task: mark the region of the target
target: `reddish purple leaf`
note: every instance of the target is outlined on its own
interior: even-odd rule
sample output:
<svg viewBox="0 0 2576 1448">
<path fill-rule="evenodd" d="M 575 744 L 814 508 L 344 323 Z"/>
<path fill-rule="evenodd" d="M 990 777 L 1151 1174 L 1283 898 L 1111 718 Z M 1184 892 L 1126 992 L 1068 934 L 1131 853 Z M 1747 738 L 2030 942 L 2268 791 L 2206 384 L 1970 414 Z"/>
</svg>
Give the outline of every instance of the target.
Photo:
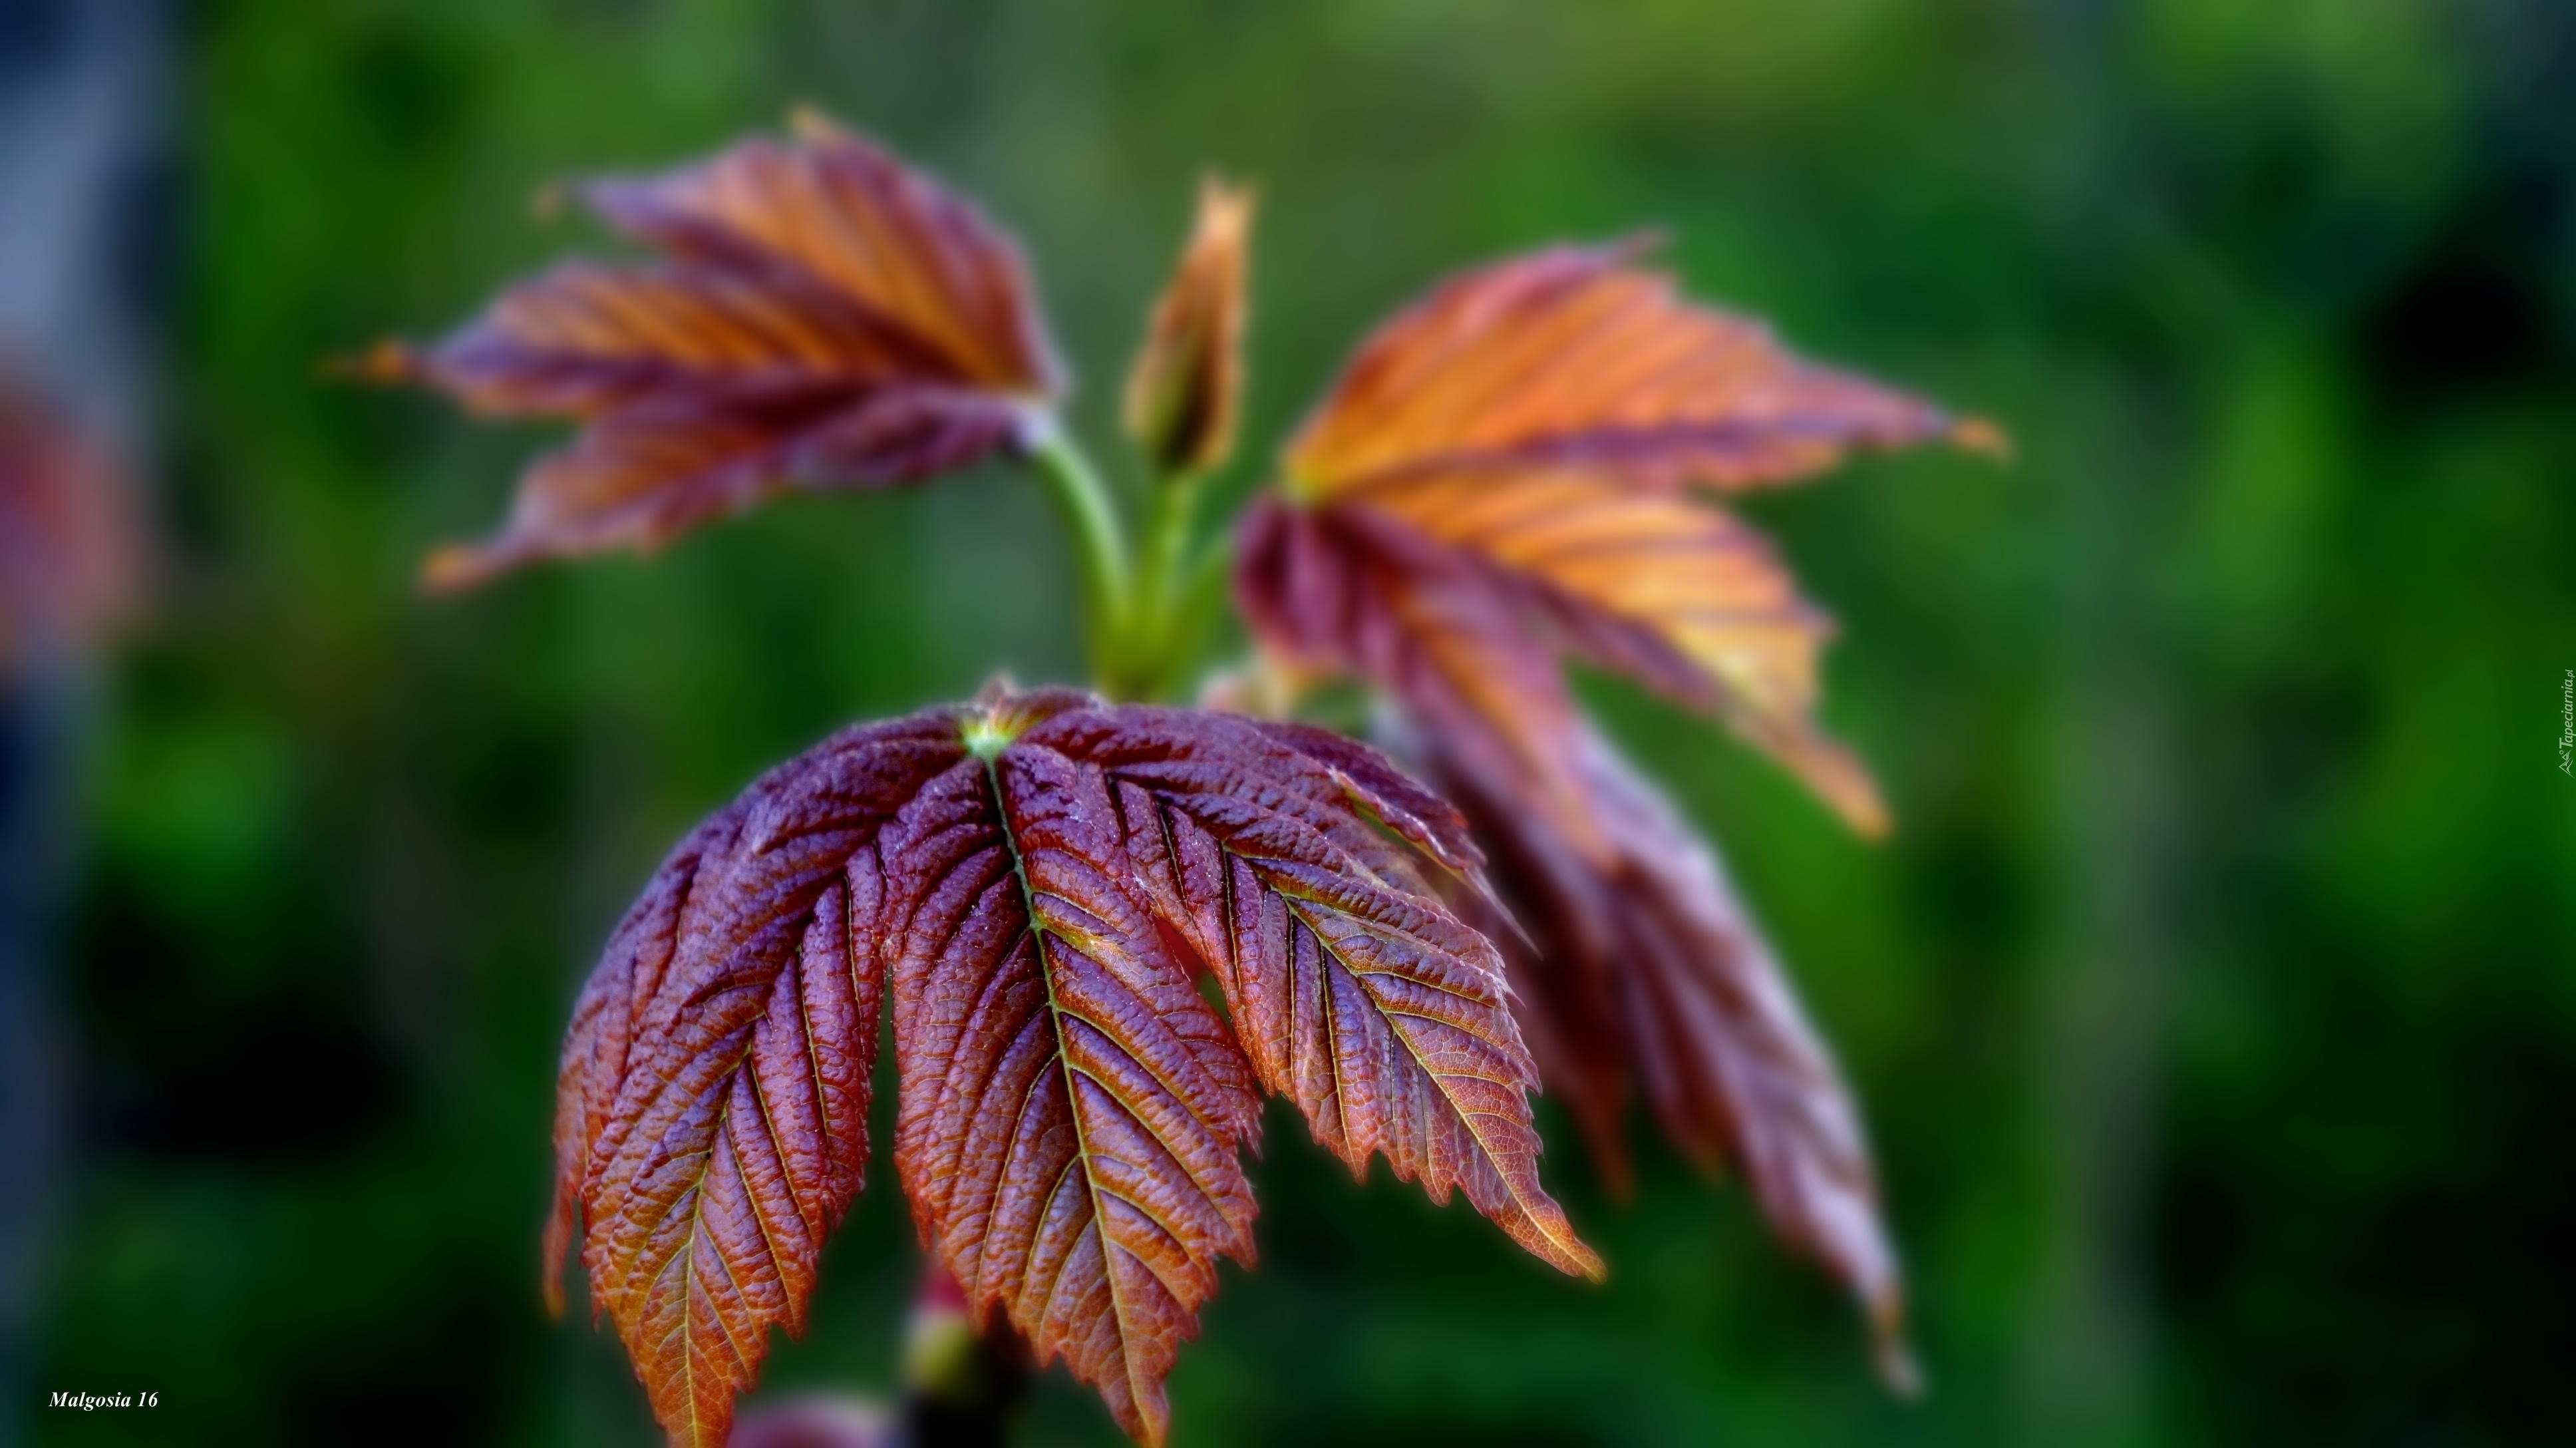
<svg viewBox="0 0 2576 1448">
<path fill-rule="evenodd" d="M 1855 1106 L 1826 1048 L 1806 1018 L 1776 955 L 1735 893 L 1716 855 L 1654 788 L 1587 727 L 1576 748 L 1601 814 L 1590 836 L 1607 844 L 1605 853 L 1580 849 L 1546 817 L 1528 809 L 1514 783 L 1485 776 L 1429 732 L 1413 740 L 1431 778 L 1461 806 L 1491 851 L 1496 880 L 1527 936 L 1506 931 L 1492 907 L 1462 893 L 1458 909 L 1499 941 L 1516 991 L 1518 1012 L 1545 1085 L 1575 1115 L 1613 1184 L 1626 1182 L 1625 1117 L 1638 1094 L 1667 1139 L 1705 1171 L 1740 1170 L 1780 1238 L 1824 1263 L 1862 1301 L 1875 1330 L 1883 1369 L 1893 1383 L 1908 1384 L 1901 1273 L 1880 1219 L 1877 1182 Z"/>
<path fill-rule="evenodd" d="M 1443 1200 L 1454 1185 L 1531 1250 L 1572 1272 L 1599 1269 L 1539 1185 L 1525 1090 L 1535 1075 L 1508 1011 L 1500 958 L 1444 906 L 1415 862 L 1478 879 L 1481 866 L 1459 817 L 1368 749 L 1313 731 L 1042 690 L 849 731 L 772 773 L 684 840 L 620 929 L 576 1009 L 558 1097 L 559 1203 L 548 1234 L 551 1264 L 578 1238 L 596 1302 L 614 1319 L 675 1443 L 721 1443 L 734 1397 L 754 1380 L 771 1324 L 799 1328 L 820 1245 L 859 1188 L 879 968 L 888 971 L 901 1097 L 896 1154 L 919 1228 L 979 1311 L 1000 1309 L 1045 1361 L 1061 1354 L 1132 1434 L 1159 1443 L 1168 1418 L 1162 1383 L 1227 1257 L 1250 1260 L 1253 1202 L 1237 1154 L 1258 1130 L 1256 1084 L 1292 1095 L 1324 1141 L 1359 1169 L 1376 1152 Z M 1193 963 L 1225 983 L 1231 1026 L 1193 988 Z"/>
<path fill-rule="evenodd" d="M 1997 446 L 1992 429 L 1786 353 L 1760 325 L 1693 305 L 1626 251 L 1558 248 L 1483 268 L 1449 282 L 1369 338 L 1288 449 L 1280 492 L 1248 515 L 1239 550 L 1235 592 L 1261 644 L 1292 670 L 1363 675 L 1496 767 L 1526 773 L 1533 797 L 1576 829 L 1587 811 L 1564 742 L 1575 715 L 1554 677 L 1566 657 L 1626 673 L 1690 706 L 1715 713 L 1802 778 L 1858 829 L 1880 832 L 1886 816 L 1864 768 L 1813 725 L 1818 655 L 1830 628 L 1762 537 L 1693 487 L 1722 494 L 1815 473 L 1854 448 L 1941 439 Z"/>
<path fill-rule="evenodd" d="M 1018 443 L 1061 386 L 1016 249 L 972 207 L 864 138 L 804 115 L 792 141 L 747 140 L 707 161 L 655 177 L 584 182 L 569 193 L 614 227 L 662 253 L 648 263 L 568 262 L 501 295 L 482 316 L 433 347 L 381 346 L 361 367 L 373 376 L 424 381 L 486 415 L 564 417 L 583 425 L 573 442 L 529 468 L 507 526 L 488 542 L 440 551 L 428 567 L 433 586 L 465 587 L 522 562 L 621 547 L 648 548 L 784 490 L 888 486 L 955 469 Z"/>
</svg>

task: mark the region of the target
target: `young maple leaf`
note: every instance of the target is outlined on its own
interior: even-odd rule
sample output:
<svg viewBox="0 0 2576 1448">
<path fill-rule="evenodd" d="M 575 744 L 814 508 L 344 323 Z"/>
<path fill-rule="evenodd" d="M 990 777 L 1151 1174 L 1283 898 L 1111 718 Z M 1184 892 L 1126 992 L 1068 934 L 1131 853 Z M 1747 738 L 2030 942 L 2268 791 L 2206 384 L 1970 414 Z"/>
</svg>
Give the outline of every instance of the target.
<svg viewBox="0 0 2576 1448">
<path fill-rule="evenodd" d="M 1577 831 L 1587 828 L 1586 782 L 1566 741 L 1575 714 L 1558 663 L 1568 656 L 1631 675 L 1685 704 L 1718 712 L 1744 737 L 1794 771 L 1858 829 L 1880 832 L 1886 814 L 1863 767 L 1813 725 L 1817 653 L 1830 630 L 1761 535 L 1691 489 L 1723 493 L 1794 479 L 1826 467 L 1854 445 L 1886 446 L 1943 437 L 1990 444 L 1992 431 L 1861 379 L 1797 361 L 1756 324 L 1692 305 L 1624 250 L 1561 248 L 1494 265 L 1452 280 L 1371 337 L 1288 448 L 1282 489 L 1254 504 L 1239 540 L 1236 596 L 1262 647 L 1292 669 L 1358 673 L 1384 688 L 1493 775 L 1527 777 L 1532 797 Z"/>
<path fill-rule="evenodd" d="M 1518 931 L 1471 891 L 1450 893 L 1457 912 L 1497 942 L 1515 992 L 1519 1019 L 1547 1090 L 1568 1107 L 1615 1190 L 1629 1183 L 1624 1118 L 1637 1091 L 1667 1139 L 1703 1172 L 1740 1169 L 1777 1234 L 1824 1263 L 1865 1305 L 1887 1381 L 1909 1390 L 1917 1378 L 1903 1344 L 1904 1293 L 1895 1256 L 1880 1221 L 1876 1176 L 1848 1087 L 1803 1012 L 1775 954 L 1734 892 L 1714 851 L 1592 728 L 1581 726 L 1575 746 L 1606 853 L 1581 850 L 1547 816 L 1524 807 L 1512 782 L 1485 777 L 1436 735 L 1414 732 L 1398 748 L 1455 804 L 1490 851 L 1496 885 L 1517 914 Z"/>
<path fill-rule="evenodd" d="M 1212 178 L 1202 184 L 1193 234 L 1176 271 L 1153 312 L 1144 346 L 1131 370 L 1123 402 L 1127 432 L 1161 477 L 1199 474 L 1221 465 L 1231 451 L 1239 404 L 1247 249 L 1252 200 L 1249 193 Z"/>
<path fill-rule="evenodd" d="M 1709 849 L 1586 723 L 1563 679 L 1568 658 L 1626 673 L 1685 703 L 1716 711 L 1867 833 L 1884 829 L 1884 808 L 1861 765 L 1813 725 L 1817 654 L 1829 630 L 1765 540 L 1709 497 L 1813 474 L 1853 447 L 1943 439 L 1995 447 L 1992 430 L 1858 378 L 1797 361 L 1755 324 L 1693 306 L 1624 250 L 1554 249 L 1479 270 L 1448 283 L 1370 338 L 1288 450 L 1283 487 L 1255 504 L 1238 542 L 1236 597 L 1274 672 L 1358 674 L 1398 703 L 1410 753 L 1469 818 L 1526 933 L 1472 897 L 1456 905 L 1502 944 L 1546 1087 L 1567 1100 L 1613 1181 L 1625 1178 L 1621 1118 L 1635 1084 L 1673 1144 L 1705 1167 L 1737 1163 L 1781 1236 L 1822 1259 L 1867 1306 L 1890 1380 L 1905 1384 L 1900 1275 L 1879 1219 L 1874 1173 L 1847 1090 Z"/>
<path fill-rule="evenodd" d="M 1169 1418 L 1162 1384 L 1226 1256 L 1249 1262 L 1254 1204 L 1237 1156 L 1256 1135 L 1259 1090 L 1291 1096 L 1320 1140 L 1359 1172 L 1376 1153 L 1440 1201 L 1456 1186 L 1525 1247 L 1563 1270 L 1598 1275 L 1599 1264 L 1539 1185 L 1527 1092 L 1535 1080 L 1492 945 L 1443 905 L 1423 866 L 1482 880 L 1462 819 L 1370 750 L 1318 731 L 1200 711 L 1121 706 L 1058 690 L 1014 693 L 847 731 L 767 775 L 683 840 L 616 933 L 578 1004 L 559 1075 L 557 1204 L 546 1235 L 550 1284 L 577 1240 L 596 1304 L 614 1321 L 675 1444 L 720 1444 L 776 1323 L 800 1330 L 821 1244 L 859 1191 L 882 970 L 900 1089 L 895 1157 L 921 1234 L 981 1313 L 998 1308 L 1045 1362 L 1061 1354 L 1131 1434 L 1159 1443 Z M 1193 967 L 1219 982 L 1231 1024 L 1192 988 Z"/>
<path fill-rule="evenodd" d="M 568 193 L 613 228 L 662 253 L 650 263 L 567 262 L 502 294 L 481 316 L 434 346 L 381 345 L 360 366 L 368 376 L 425 382 L 486 415 L 564 417 L 582 424 L 572 443 L 529 467 L 507 524 L 495 538 L 435 553 L 425 574 L 432 587 L 465 587 L 535 558 L 652 546 L 786 489 L 880 488 L 952 470 L 1025 440 L 1061 386 L 1017 249 L 972 206 L 867 139 L 802 113 L 789 140 L 756 139 L 661 176 L 579 182 Z"/>
<path fill-rule="evenodd" d="M 0 672 L 23 663 L 28 656 L 90 642 L 131 606 L 140 568 L 139 529 L 123 478 L 109 457 L 67 420 L 0 370 Z"/>
</svg>

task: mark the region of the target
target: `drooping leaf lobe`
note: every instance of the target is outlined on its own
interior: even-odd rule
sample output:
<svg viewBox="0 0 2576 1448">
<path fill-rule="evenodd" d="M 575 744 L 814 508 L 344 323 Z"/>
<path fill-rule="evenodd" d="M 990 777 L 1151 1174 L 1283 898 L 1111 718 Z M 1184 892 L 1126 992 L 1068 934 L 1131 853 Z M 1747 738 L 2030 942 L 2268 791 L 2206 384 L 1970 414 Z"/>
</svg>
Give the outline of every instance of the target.
<svg viewBox="0 0 2576 1448">
<path fill-rule="evenodd" d="M 1025 738 L 950 771 L 907 808 L 889 840 L 893 998 L 902 1086 L 896 1158 L 924 1233 L 976 1305 L 997 1303 L 1044 1360 L 1062 1352 L 1074 1374 L 1098 1388 L 1123 1428 L 1159 1442 L 1168 1417 L 1161 1384 L 1215 1282 L 1218 1257 L 1250 1261 L 1252 1201 L 1236 1152 L 1258 1123 L 1251 1080 L 1222 1023 L 1194 991 L 1127 882 L 1100 775 Z"/>
<path fill-rule="evenodd" d="M 1804 363 L 1781 348 L 1760 324 L 1692 304 L 1678 295 L 1669 276 L 1637 264 L 1638 247 L 1555 247 L 1464 273 L 1436 289 L 1367 339 L 1287 451 L 1290 490 L 1315 499 L 1347 495 L 1421 472 L 1574 468 L 1612 474 L 1634 484 L 1673 487 L 1691 483 L 1729 490 L 1804 477 L 1828 467 L 1853 445 L 1894 446 L 1949 436 L 1971 445 L 1994 446 L 1994 432 L 1857 377 Z"/>
<path fill-rule="evenodd" d="M 1481 877 L 1481 863 L 1454 814 L 1372 755 L 1365 768 L 1338 761 L 1348 742 L 1319 751 L 1309 732 L 1206 717 L 1188 737 L 1127 729 L 1091 745 L 1108 769 L 1141 883 L 1170 927 L 1220 983 L 1238 1037 L 1264 1087 L 1294 1100 L 1318 1139 L 1359 1173 L 1375 1154 L 1443 1202 L 1454 1185 L 1527 1250 L 1567 1272 L 1598 1277 L 1602 1266 L 1537 1182 L 1538 1143 L 1525 1098 L 1536 1077 L 1509 1010 L 1500 961 L 1490 943 L 1440 905 L 1414 865 L 1413 848 Z"/>
<path fill-rule="evenodd" d="M 1989 431 L 1862 380 L 1797 361 L 1754 324 L 1692 305 L 1623 251 L 1555 249 L 1452 280 L 1371 337 L 1287 450 L 1283 496 L 1248 517 L 1238 556 L 1237 595 L 1263 644 L 1310 672 L 1359 672 L 1500 761 L 1517 757 L 1539 795 L 1576 829 L 1586 814 L 1579 773 L 1561 764 L 1573 711 L 1554 675 L 1568 656 L 1633 675 L 1689 705 L 1714 712 L 1798 774 L 1859 829 L 1881 830 L 1885 814 L 1861 766 L 1813 725 L 1817 655 L 1830 630 L 1762 538 L 1690 487 L 1730 491 L 1812 473 L 1854 446 L 1990 437 Z"/>
<path fill-rule="evenodd" d="M 1193 233 L 1178 268 L 1153 310 L 1144 346 L 1130 371 L 1124 402 L 1125 428 L 1160 476 L 1184 476 L 1221 466 L 1232 450 L 1242 379 L 1242 341 L 1246 315 L 1245 275 L 1252 204 L 1250 193 L 1210 177 L 1202 186 Z"/>
<path fill-rule="evenodd" d="M 878 1000 L 875 838 L 895 809 L 964 753 L 951 719 L 936 715 L 847 732 L 763 779 L 681 842 L 615 935 L 577 1005 L 559 1084 L 557 1205 L 548 1230 L 550 1282 L 564 1253 L 578 1239 L 595 1306 L 613 1321 L 675 1444 L 722 1445 L 736 1395 L 754 1381 L 771 1324 L 800 1330 L 823 1238 L 836 1227 L 861 1185 Z"/>
<path fill-rule="evenodd" d="M 1522 604 L 1510 578 L 1464 553 L 1444 549 L 1365 514 L 1292 506 L 1274 495 L 1253 501 L 1238 535 L 1234 588 L 1239 609 L 1272 665 L 1301 680 L 1347 672 L 1369 680 L 1497 777 L 1521 779 L 1532 801 L 1572 832 L 1588 832 L 1593 818 L 1582 777 L 1563 747 L 1578 719 L 1557 658 L 1546 645 L 1543 617 Z"/>
<path fill-rule="evenodd" d="M 528 469 L 507 526 L 486 543 L 441 550 L 428 569 L 434 586 L 465 586 L 532 559 L 654 545 L 788 488 L 870 487 L 918 480 L 1015 444 L 1061 385 L 1016 248 L 970 206 L 866 139 L 814 118 L 801 118 L 793 140 L 750 139 L 704 162 L 653 177 L 582 182 L 567 191 L 606 222 L 661 253 L 650 263 L 567 262 L 502 294 L 481 316 L 434 346 L 382 345 L 362 367 L 374 376 L 422 381 L 489 415 L 565 417 L 582 425 L 576 439 Z"/>
<path fill-rule="evenodd" d="M 1457 814 L 1367 748 L 1310 730 L 1039 690 L 848 732 L 770 774 L 682 842 L 620 930 L 576 1009 L 559 1094 L 560 1201 L 549 1231 L 550 1262 L 578 1237 L 597 1301 L 617 1323 L 675 1442 L 716 1441 L 775 1324 L 799 1325 L 818 1247 L 857 1189 L 878 968 L 887 970 L 900 1091 L 896 1157 L 922 1233 L 980 1312 L 998 1307 L 1044 1361 L 1061 1354 L 1133 1434 L 1158 1442 L 1168 1419 L 1162 1384 L 1226 1256 L 1250 1260 L 1253 1204 L 1237 1153 L 1258 1131 L 1256 1086 L 1290 1092 L 1324 1141 L 1359 1168 L 1376 1151 L 1441 1198 L 1456 1184 L 1527 1247 L 1570 1271 L 1598 1269 L 1538 1184 L 1526 1093 L 1535 1073 L 1511 1021 L 1499 957 L 1442 903 L 1425 871 L 1481 881 L 1481 863 Z M 1193 988 L 1193 963 L 1226 982 L 1231 1026 Z"/>
<path fill-rule="evenodd" d="M 1882 1366 L 1892 1381 L 1905 1383 L 1902 1276 L 1880 1218 L 1876 1178 L 1856 1108 L 1829 1052 L 1808 1022 L 1776 955 L 1734 891 L 1714 851 L 1606 741 L 1586 727 L 1576 744 L 1601 814 L 1592 836 L 1608 844 L 1606 855 L 1578 850 L 1507 781 L 1487 778 L 1429 731 L 1414 731 L 1400 746 L 1465 812 L 1491 853 L 1497 882 L 1527 934 L 1496 931 L 1481 901 L 1458 895 L 1458 910 L 1497 938 L 1516 991 L 1516 1005 L 1546 1088 L 1572 1111 L 1614 1183 L 1627 1179 L 1624 1121 L 1631 1098 L 1639 1094 L 1667 1140 L 1706 1172 L 1731 1164 L 1743 1174 L 1777 1235 L 1820 1261 L 1861 1300 L 1876 1333 Z"/>
</svg>

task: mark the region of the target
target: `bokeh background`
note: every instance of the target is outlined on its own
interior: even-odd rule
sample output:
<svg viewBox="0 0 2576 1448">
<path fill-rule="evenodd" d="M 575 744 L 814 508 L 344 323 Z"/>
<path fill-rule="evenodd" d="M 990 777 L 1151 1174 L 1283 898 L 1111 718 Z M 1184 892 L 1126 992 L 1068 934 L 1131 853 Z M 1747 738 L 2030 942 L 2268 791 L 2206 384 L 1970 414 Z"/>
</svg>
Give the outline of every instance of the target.
<svg viewBox="0 0 2576 1448">
<path fill-rule="evenodd" d="M 1614 687 L 1588 687 L 1625 740 L 1717 835 L 1857 1082 L 1879 1144 L 1932 1392 L 1906 1405 L 1875 1387 L 1854 1314 L 1820 1275 L 1772 1248 L 1747 1202 L 1647 1144 L 1636 1198 L 1612 1202 L 1552 1109 L 1549 1178 L 1615 1273 L 1599 1290 L 1556 1278 L 1466 1211 L 1378 1177 L 1357 1187 L 1280 1115 L 1259 1166 L 1261 1270 L 1229 1277 L 1172 1383 L 1179 1444 L 2529 1444 L 2576 1441 L 2566 1297 L 2576 1266 L 2576 781 L 2554 774 L 2576 611 L 2576 8 L 2549 0 L 1700 0 L 1074 4 L 1059 0 L 212 0 L 129 8 L 157 26 L 137 268 L 152 343 L 137 443 L 161 548 L 150 616 L 46 717 L 81 721 L 37 767 L 61 785 L 48 1001 L 12 997 L 60 1101 L 59 1149 L 0 1165 L 43 1209 L 0 1432 L 31 1443 L 646 1444 L 652 1427 L 613 1339 L 544 1319 L 534 1290 L 554 1052 L 579 976 L 666 844 L 755 773 L 843 722 L 968 693 L 997 665 L 1033 681 L 1079 675 L 1065 554 L 1036 490 L 999 470 L 895 497 L 798 503 L 697 535 L 662 558 L 540 570 L 452 602 L 411 589 L 425 547 L 488 527 L 541 432 L 469 427 L 435 401 L 328 384 L 316 363 L 386 332 L 434 332 L 512 274 L 600 237 L 528 206 L 551 177 L 675 161 L 811 102 L 878 133 L 984 199 L 1028 244 L 1095 436 L 1204 167 L 1258 184 L 1252 436 L 1276 437 L 1366 325 L 1448 268 L 1549 239 L 1658 227 L 1695 292 L 1773 318 L 1796 344 L 2000 421 L 2019 459 L 1875 458 L 1753 508 L 1840 620 L 1827 715 L 1880 769 L 1901 828 L 1873 848 L 1717 731 Z M 764 1389 L 890 1388 L 915 1247 L 887 1171 L 828 1254 L 812 1333 L 777 1352 Z M 97 3 L 0 3 L 0 84 L 34 85 Z M 1106 1414 L 1058 1372 L 1036 1388 L 1022 1442 L 1115 1443 Z M 159 1408 L 82 1414 L 38 1406 L 51 1390 L 158 1391 Z"/>
</svg>

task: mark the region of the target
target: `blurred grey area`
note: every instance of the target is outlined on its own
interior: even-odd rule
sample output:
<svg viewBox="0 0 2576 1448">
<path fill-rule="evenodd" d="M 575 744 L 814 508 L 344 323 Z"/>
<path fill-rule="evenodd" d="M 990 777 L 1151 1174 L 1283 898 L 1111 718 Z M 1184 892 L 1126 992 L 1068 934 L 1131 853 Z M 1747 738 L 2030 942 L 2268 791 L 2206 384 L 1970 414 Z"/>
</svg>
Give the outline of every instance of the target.
<svg viewBox="0 0 2576 1448">
<path fill-rule="evenodd" d="M 0 378 L 50 409 L 137 475 L 149 453 L 154 391 L 150 319 L 167 250 L 169 156 L 162 140 L 168 111 L 168 9 L 157 0 L 0 0 Z M 0 675 L 0 1163 L 0 1373 L 0 1400 L 15 1408 L 37 1389 L 28 1376 L 30 1318 L 66 1135 L 63 1048 L 54 975 L 63 901 L 80 836 L 76 786 L 90 708 L 86 663 L 58 642 L 39 640 Z M 22 1416 L 0 1411 L 0 1443 L 16 1442 Z"/>
</svg>

